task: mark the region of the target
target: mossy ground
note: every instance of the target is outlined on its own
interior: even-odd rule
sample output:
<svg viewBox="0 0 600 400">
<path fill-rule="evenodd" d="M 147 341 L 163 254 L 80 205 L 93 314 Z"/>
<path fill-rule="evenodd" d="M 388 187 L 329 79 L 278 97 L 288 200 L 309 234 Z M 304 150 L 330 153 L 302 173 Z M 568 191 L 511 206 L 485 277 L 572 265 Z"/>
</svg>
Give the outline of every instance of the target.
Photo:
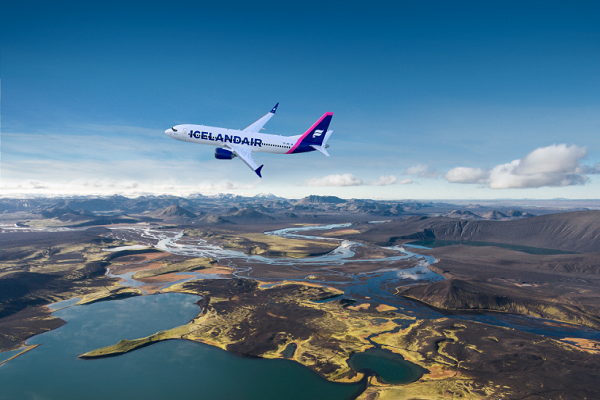
<svg viewBox="0 0 600 400">
<path fill-rule="evenodd" d="M 281 352 L 292 342 L 297 346 L 293 359 L 332 381 L 356 382 L 364 376 L 350 369 L 346 362 L 352 353 L 365 351 L 373 346 L 370 340 L 430 371 L 416 382 L 403 385 L 390 385 L 379 382 L 375 377 L 369 378 L 369 385 L 359 399 L 393 399 L 397 398 L 440 399 L 455 398 L 468 399 L 511 398 L 527 396 L 549 387 L 558 393 L 579 393 L 588 399 L 596 379 L 600 378 L 600 359 L 594 354 L 580 351 L 570 345 L 529 333 L 467 321 L 444 318 L 435 320 L 418 320 L 401 331 L 393 319 L 415 319 L 392 310 L 377 311 L 378 304 L 353 310 L 336 300 L 322 303 L 313 301 L 340 294 L 337 290 L 316 285 L 287 282 L 266 288 L 255 281 L 231 279 L 186 282 L 172 286 L 169 291 L 194 294 L 203 296 L 199 303 L 203 311 L 188 324 L 135 340 L 124 340 L 114 345 L 83 354 L 84 358 L 113 356 L 163 340 L 184 339 L 197 341 L 218 347 L 239 355 L 267 358 L 282 358 Z"/>
<path fill-rule="evenodd" d="M 210 258 L 195 258 L 178 262 L 167 261 L 161 268 L 151 269 L 147 269 L 133 273 L 132 279 L 142 279 L 177 272 L 186 272 L 210 268 L 217 262 Z"/>
<path fill-rule="evenodd" d="M 261 255 L 269 257 L 303 258 L 327 253 L 338 247 L 338 243 L 327 241 L 292 239 L 288 239 L 276 236 L 272 236 L 259 233 L 242 233 L 223 230 L 216 231 L 210 231 L 194 229 L 185 231 L 185 235 L 191 237 L 200 237 L 206 240 L 212 240 L 222 243 L 224 248 L 237 249 L 249 255 Z"/>
</svg>

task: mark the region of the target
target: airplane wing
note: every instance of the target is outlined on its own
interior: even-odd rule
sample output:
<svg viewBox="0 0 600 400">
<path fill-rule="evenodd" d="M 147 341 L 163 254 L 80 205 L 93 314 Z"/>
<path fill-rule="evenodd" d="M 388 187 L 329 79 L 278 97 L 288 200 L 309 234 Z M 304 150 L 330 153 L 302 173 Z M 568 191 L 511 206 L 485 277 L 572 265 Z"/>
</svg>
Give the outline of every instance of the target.
<svg viewBox="0 0 600 400">
<path fill-rule="evenodd" d="M 261 172 L 263 165 L 258 167 L 253 159 L 251 150 L 247 148 L 230 144 L 228 144 L 224 147 L 226 147 L 231 151 L 239 158 L 250 168 L 262 179 Z"/>
<path fill-rule="evenodd" d="M 275 113 L 279 103 L 277 103 L 270 112 L 266 114 L 250 125 L 243 129 L 243 131 L 247 132 L 258 133 L 263 127 L 272 117 Z"/>
</svg>

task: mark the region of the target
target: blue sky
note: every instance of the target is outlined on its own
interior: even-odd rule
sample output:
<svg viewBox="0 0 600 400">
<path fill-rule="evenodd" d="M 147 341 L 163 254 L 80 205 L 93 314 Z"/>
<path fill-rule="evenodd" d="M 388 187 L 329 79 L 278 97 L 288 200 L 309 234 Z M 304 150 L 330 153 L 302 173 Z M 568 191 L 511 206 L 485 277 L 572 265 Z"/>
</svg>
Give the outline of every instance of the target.
<svg viewBox="0 0 600 400">
<path fill-rule="evenodd" d="M 93 4 L 77 1 L 44 2 L 27 0 L 0 4 L 0 59 L 2 95 L 2 195 L 49 194 L 233 193 L 251 195 L 264 191 L 295 198 L 311 194 L 390 199 L 597 198 L 600 191 L 600 27 L 598 2 L 508 1 L 280 2 L 149 2 L 105 1 Z M 175 141 L 163 133 L 166 128 L 183 122 L 242 129 L 280 102 L 277 116 L 266 125 L 266 133 L 300 135 L 327 110 L 333 112 L 330 158 L 316 154 L 281 156 L 259 153 L 254 156 L 258 164 L 265 164 L 261 181 L 242 162 L 215 160 L 214 148 Z"/>
</svg>

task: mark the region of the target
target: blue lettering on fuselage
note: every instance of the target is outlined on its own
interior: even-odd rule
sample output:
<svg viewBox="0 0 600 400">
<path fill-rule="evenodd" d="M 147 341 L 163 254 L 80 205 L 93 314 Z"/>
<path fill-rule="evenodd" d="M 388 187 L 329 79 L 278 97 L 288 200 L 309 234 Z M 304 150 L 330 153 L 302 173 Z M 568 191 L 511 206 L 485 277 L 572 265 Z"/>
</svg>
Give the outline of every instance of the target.
<svg viewBox="0 0 600 400">
<path fill-rule="evenodd" d="M 209 132 L 205 132 L 195 131 L 190 130 L 189 134 L 188 134 L 190 138 L 203 139 L 203 140 L 227 142 L 232 143 L 245 145 L 262 147 L 262 140 L 252 138 L 248 139 L 247 137 L 242 138 L 239 136 L 234 136 L 218 134 L 216 136 L 212 136 L 213 134 Z"/>
</svg>

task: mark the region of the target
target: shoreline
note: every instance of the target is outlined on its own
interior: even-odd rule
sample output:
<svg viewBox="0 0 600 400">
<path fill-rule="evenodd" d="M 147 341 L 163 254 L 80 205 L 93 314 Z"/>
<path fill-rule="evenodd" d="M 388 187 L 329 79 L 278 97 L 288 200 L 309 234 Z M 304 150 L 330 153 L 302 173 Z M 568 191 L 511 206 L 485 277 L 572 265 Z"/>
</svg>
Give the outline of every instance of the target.
<svg viewBox="0 0 600 400">
<path fill-rule="evenodd" d="M 0 366 L 1 366 L 10 361 L 15 359 L 20 356 L 42 345 L 43 344 L 37 344 L 35 345 L 25 345 L 28 347 L 24 349 L 24 350 L 9 358 L 1 362 L 0 361 Z"/>
</svg>

